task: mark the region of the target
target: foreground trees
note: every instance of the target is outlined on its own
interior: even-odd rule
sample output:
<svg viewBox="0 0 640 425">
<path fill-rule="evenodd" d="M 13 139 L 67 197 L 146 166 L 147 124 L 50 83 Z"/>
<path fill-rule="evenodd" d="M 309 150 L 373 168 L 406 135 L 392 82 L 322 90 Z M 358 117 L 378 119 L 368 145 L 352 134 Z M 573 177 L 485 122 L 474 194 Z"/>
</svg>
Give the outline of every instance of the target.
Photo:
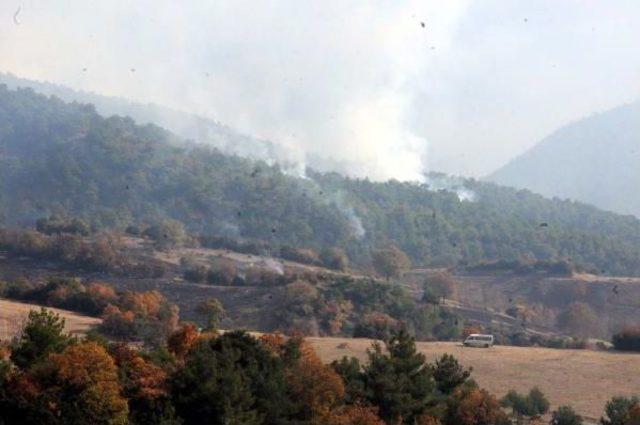
<svg viewBox="0 0 640 425">
<path fill-rule="evenodd" d="M 417 349 L 413 338 L 404 329 L 394 333 L 381 344 L 372 344 L 365 364 L 347 356 L 326 366 L 303 338 L 269 334 L 256 338 L 242 331 L 200 333 L 193 324 L 183 323 L 160 348 L 135 349 L 123 343 L 112 343 L 95 335 L 81 341 L 64 334 L 63 323 L 55 314 L 42 310 L 31 314 L 23 332 L 8 349 L 14 350 L 9 356 L 4 347 L 0 352 L 0 425 L 16 424 L 75 425 L 209 424 L 232 425 L 258 424 L 339 425 L 508 425 L 511 421 L 496 398 L 471 380 L 471 371 L 462 367 L 454 357 L 446 354 L 430 364 Z M 502 402 L 515 413 L 516 420 L 545 414 L 550 404 L 540 391 L 535 388 L 525 395 L 509 392 Z M 633 425 L 640 417 L 640 404 L 637 398 L 616 397 L 607 404 L 601 425 Z M 580 425 L 582 419 L 566 405 L 553 412 L 551 425 Z M 136 304 L 152 310 L 157 303 L 143 297 Z"/>
<path fill-rule="evenodd" d="M 49 354 L 60 352 L 66 347 L 72 343 L 72 339 L 63 333 L 65 320 L 58 315 L 43 308 L 39 311 L 33 310 L 29 312 L 28 320 L 21 333 L 20 337 L 14 343 L 11 349 L 11 360 L 17 366 L 23 368 L 28 368 L 37 362 L 46 358 Z"/>
<path fill-rule="evenodd" d="M 640 422 L 640 399 L 634 396 L 629 398 L 625 397 L 614 397 L 606 404 L 604 415 L 600 420 L 601 425 L 633 425 Z"/>
<path fill-rule="evenodd" d="M 286 381 L 283 361 L 275 357 L 254 338 L 241 332 L 231 332 L 214 339 L 200 341 L 187 356 L 184 367 L 175 373 L 172 379 L 172 397 L 178 414 L 188 424 L 198 424 L 203 423 L 227 425 L 232 424 L 243 424 L 278 423 L 289 414 L 292 407 L 287 395 Z"/>
</svg>

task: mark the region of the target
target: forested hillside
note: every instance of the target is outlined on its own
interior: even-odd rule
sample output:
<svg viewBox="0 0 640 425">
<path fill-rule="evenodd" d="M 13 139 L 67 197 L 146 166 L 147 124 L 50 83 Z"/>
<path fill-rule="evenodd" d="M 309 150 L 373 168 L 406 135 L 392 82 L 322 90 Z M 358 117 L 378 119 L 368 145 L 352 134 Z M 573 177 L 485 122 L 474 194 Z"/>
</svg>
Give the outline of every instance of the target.
<svg viewBox="0 0 640 425">
<path fill-rule="evenodd" d="M 181 138 L 190 140 L 216 147 L 225 153 L 235 154 L 254 159 L 272 159 L 287 160 L 292 156 L 283 148 L 270 141 L 259 139 L 243 134 L 214 120 L 151 103 L 140 103 L 119 97 L 108 96 L 72 89 L 66 86 L 43 81 L 37 81 L 20 78 L 8 73 L 0 73 L 0 84 L 6 84 L 9 89 L 26 88 L 31 88 L 37 92 L 49 96 L 55 96 L 66 102 L 75 102 L 92 104 L 100 115 L 105 116 L 117 115 L 130 117 L 138 123 L 143 125 L 151 123 L 159 126 L 172 132 Z"/>
<path fill-rule="evenodd" d="M 640 195 L 637 189 L 640 184 L 640 101 L 632 104 L 622 106 L 603 113 L 588 117 L 557 130 L 531 149 L 491 175 L 488 179 L 497 183 L 515 187 L 526 188 L 546 196 L 555 196 L 587 202 L 603 209 L 624 214 L 633 214 L 640 218 Z"/>
<path fill-rule="evenodd" d="M 275 166 L 223 154 L 212 148 L 178 143 L 178 137 L 154 125 L 140 126 L 130 119 L 118 117 L 102 118 L 92 106 L 65 102 L 22 89 L 16 91 L 0 85 L 0 213 L 5 226 L 31 226 L 39 218 L 54 215 L 83 218 L 95 228 L 110 227 L 124 228 L 131 224 L 154 223 L 170 218 L 181 221 L 191 233 L 263 240 L 275 248 L 284 245 L 319 249 L 332 246 L 344 247 L 355 265 L 367 265 L 371 249 L 394 243 L 409 255 L 415 265 L 455 265 L 502 259 L 565 259 L 609 273 L 640 274 L 640 221 L 631 217 L 623 217 L 574 202 L 545 199 L 538 195 L 474 181 L 464 182 L 475 194 L 475 201 L 461 201 L 454 192 L 429 190 L 427 185 L 397 182 L 377 183 L 308 171 L 308 179 L 289 176 Z"/>
</svg>

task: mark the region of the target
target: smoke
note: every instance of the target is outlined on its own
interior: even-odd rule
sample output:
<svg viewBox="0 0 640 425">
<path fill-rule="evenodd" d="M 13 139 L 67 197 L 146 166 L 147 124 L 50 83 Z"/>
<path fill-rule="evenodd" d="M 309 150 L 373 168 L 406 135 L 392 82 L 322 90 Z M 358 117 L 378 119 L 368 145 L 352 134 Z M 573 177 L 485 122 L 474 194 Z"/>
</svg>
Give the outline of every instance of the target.
<svg viewBox="0 0 640 425">
<path fill-rule="evenodd" d="M 333 194 L 329 197 L 332 203 L 341 213 L 347 220 L 352 232 L 356 239 L 360 240 L 364 237 L 366 233 L 360 217 L 356 213 L 352 206 L 347 201 L 344 192 L 339 191 Z"/>
<path fill-rule="evenodd" d="M 261 266 L 280 275 L 284 275 L 284 268 L 282 263 L 271 258 L 266 258 L 268 259 L 265 259 L 260 262 L 260 266 Z"/>
<path fill-rule="evenodd" d="M 425 181 L 430 190 L 437 191 L 443 190 L 455 193 L 460 201 L 474 202 L 478 199 L 478 195 L 472 190 L 466 187 L 463 179 L 459 177 L 447 175 L 439 173 L 431 173 L 429 174 L 425 174 Z"/>
<path fill-rule="evenodd" d="M 223 149 L 244 156 L 275 159 L 293 166 L 284 166 L 285 171 L 300 176 L 315 157 L 328 157 L 351 166 L 340 171 L 352 176 L 383 180 L 391 179 L 421 181 L 428 149 L 427 140 L 414 131 L 409 121 L 415 100 L 415 81 L 421 78 L 429 62 L 429 45 L 445 46 L 464 6 L 414 0 L 403 2 L 330 0 L 315 5 L 291 0 L 214 2 L 183 2 L 156 0 L 93 2 L 66 0 L 64 9 L 47 2 L 25 0 L 21 16 L 23 24 L 16 28 L 0 28 L 2 67 L 20 76 L 63 83 L 79 89 L 162 104 L 208 117 L 259 139 L 272 141 L 257 149 L 244 147 L 221 134 L 208 135 L 223 145 Z M 427 20 L 427 29 L 420 25 Z"/>
</svg>

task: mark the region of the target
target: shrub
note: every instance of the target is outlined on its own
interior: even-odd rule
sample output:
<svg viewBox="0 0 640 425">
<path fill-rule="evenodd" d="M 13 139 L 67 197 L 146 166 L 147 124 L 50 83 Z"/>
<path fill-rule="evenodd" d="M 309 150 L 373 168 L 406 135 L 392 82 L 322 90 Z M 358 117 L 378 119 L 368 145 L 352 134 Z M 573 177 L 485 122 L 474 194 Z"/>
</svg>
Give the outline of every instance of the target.
<svg viewBox="0 0 640 425">
<path fill-rule="evenodd" d="M 203 283 L 207 280 L 208 274 L 208 270 L 206 266 L 200 265 L 195 265 L 188 268 L 183 272 L 183 278 L 189 282 L 198 283 Z"/>
<path fill-rule="evenodd" d="M 640 327 L 636 326 L 632 327 L 628 327 L 613 335 L 612 342 L 616 350 L 635 351 L 640 351 Z"/>
<path fill-rule="evenodd" d="M 372 253 L 373 264 L 377 272 L 388 279 L 398 277 L 406 270 L 411 267 L 411 262 L 408 256 L 404 252 L 394 245 L 392 245 L 387 248 L 375 250 Z"/>
<path fill-rule="evenodd" d="M 349 264 L 349 260 L 348 256 L 344 250 L 340 248 L 334 247 L 329 248 L 325 248 L 321 253 L 321 258 L 322 262 L 325 267 L 340 271 L 345 271 Z"/>
<path fill-rule="evenodd" d="M 237 275 L 237 269 L 233 261 L 220 258 L 213 261 L 208 271 L 206 279 L 208 284 L 217 285 L 223 285 L 225 286 L 232 285 Z"/>
<path fill-rule="evenodd" d="M 317 252 L 312 249 L 308 248 L 294 248 L 286 246 L 281 248 L 280 252 L 280 256 L 285 259 L 296 262 L 313 265 L 321 265 L 322 263 L 320 257 Z"/>
<path fill-rule="evenodd" d="M 636 410 L 640 405 L 640 401 L 636 396 L 628 398 L 626 397 L 614 397 L 608 401 L 605 407 L 605 415 L 600 420 L 601 425 L 629 425 L 635 408 Z"/>
<path fill-rule="evenodd" d="M 471 369 L 465 369 L 462 367 L 454 356 L 445 353 L 441 358 L 436 360 L 435 364 L 431 367 L 433 377 L 439 391 L 445 394 L 450 394 L 459 386 L 463 384 L 471 375 Z"/>
<path fill-rule="evenodd" d="M 501 403 L 504 407 L 511 408 L 514 415 L 519 418 L 524 416 L 531 417 L 539 416 L 545 414 L 551 405 L 542 392 L 537 387 L 533 387 L 527 395 L 522 395 L 511 389 L 501 400 Z"/>
<path fill-rule="evenodd" d="M 556 411 L 552 412 L 552 418 L 549 425 L 582 425 L 582 417 L 575 412 L 571 407 L 567 406 L 560 406 Z"/>
<path fill-rule="evenodd" d="M 453 277 L 447 272 L 442 272 L 440 271 L 428 276 L 423 285 L 425 294 L 429 294 L 429 297 L 434 297 L 437 299 L 451 298 L 457 292 L 457 283 Z"/>
</svg>

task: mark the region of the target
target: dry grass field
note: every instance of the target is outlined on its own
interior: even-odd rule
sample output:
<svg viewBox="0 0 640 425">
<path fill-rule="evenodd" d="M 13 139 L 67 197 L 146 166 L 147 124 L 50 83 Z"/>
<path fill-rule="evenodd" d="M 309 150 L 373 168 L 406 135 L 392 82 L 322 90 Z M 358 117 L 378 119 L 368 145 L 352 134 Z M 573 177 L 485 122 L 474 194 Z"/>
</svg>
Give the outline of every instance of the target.
<svg viewBox="0 0 640 425">
<path fill-rule="evenodd" d="M 12 338 L 20 329 L 27 317 L 30 310 L 34 309 L 39 310 L 41 306 L 0 299 L 0 340 L 6 340 Z M 65 319 L 65 327 L 66 331 L 72 334 L 79 335 L 83 334 L 90 328 L 100 323 L 100 319 L 81 315 L 73 312 L 52 308 L 48 308 L 58 314 Z"/>
<path fill-rule="evenodd" d="M 564 404 L 570 404 L 581 414 L 587 418 L 594 419 L 599 417 L 607 400 L 616 395 L 640 395 L 640 354 L 620 353 L 585 350 L 568 350 L 498 346 L 488 349 L 462 347 L 459 343 L 432 342 L 418 343 L 418 347 L 427 357 L 430 362 L 445 353 L 453 354 L 463 365 L 473 367 L 472 375 L 478 383 L 501 398 L 510 388 L 523 393 L 536 385 L 549 397 L 553 407 Z M 328 362 L 346 355 L 366 359 L 366 349 L 371 346 L 371 341 L 366 339 L 324 338 L 308 338 L 324 361 Z"/>
</svg>

